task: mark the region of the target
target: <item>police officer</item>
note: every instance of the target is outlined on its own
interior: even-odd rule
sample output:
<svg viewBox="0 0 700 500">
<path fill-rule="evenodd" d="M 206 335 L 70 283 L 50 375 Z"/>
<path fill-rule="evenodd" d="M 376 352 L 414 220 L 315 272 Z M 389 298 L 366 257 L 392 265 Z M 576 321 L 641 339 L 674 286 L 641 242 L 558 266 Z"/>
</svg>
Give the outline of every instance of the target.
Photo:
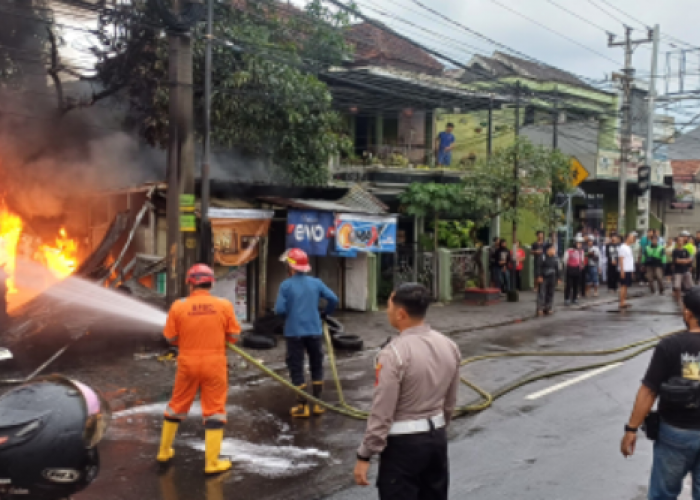
<svg viewBox="0 0 700 500">
<path fill-rule="evenodd" d="M 320 279 L 306 275 L 311 269 L 306 252 L 294 247 L 283 254 L 282 258 L 286 264 L 289 278 L 281 284 L 275 306 L 275 313 L 285 317 L 284 334 L 287 346 L 286 361 L 293 384 L 302 390 L 306 388 L 304 369 L 305 351 L 308 355 L 311 374 L 313 397 L 320 398 L 323 388 L 323 344 L 321 316 L 319 312 L 319 299 L 326 299 L 326 306 L 323 316 L 331 315 L 339 301 L 337 297 Z M 299 396 L 297 402 L 290 412 L 293 418 L 309 418 L 312 412 L 309 407 L 307 399 Z M 321 415 L 325 411 L 320 405 L 314 405 L 313 415 Z"/>
<path fill-rule="evenodd" d="M 638 428 L 647 420 L 647 436 L 650 432 L 650 427 L 658 427 L 653 456 L 653 463 L 648 498 L 655 500 L 677 499 L 682 490 L 685 477 L 690 471 L 692 478 L 692 496 L 695 500 L 700 497 L 700 287 L 693 287 L 683 296 L 683 317 L 688 330 L 665 338 L 658 343 L 637 395 L 636 400 L 621 443 L 621 452 L 626 458 L 635 452 Z M 646 419 L 658 396 L 660 400 L 659 407 L 660 427 L 656 419 Z"/>
<path fill-rule="evenodd" d="M 180 423 L 187 415 L 198 391 L 200 395 L 205 428 L 205 474 L 217 474 L 231 469 L 231 461 L 219 459 L 223 436 L 223 430 L 227 419 L 226 404 L 228 389 L 226 342 L 235 343 L 241 330 L 232 305 L 228 300 L 212 296 L 210 292 L 215 280 L 213 269 L 198 263 L 188 271 L 187 277 L 190 293 L 190 297 L 174 302 L 167 318 L 164 335 L 171 344 L 179 347 L 178 368 L 171 400 L 166 408 L 160 448 L 157 458 L 160 463 L 167 463 L 174 455 L 172 445 Z"/>
<path fill-rule="evenodd" d="M 430 292 L 417 282 L 399 285 L 389 300 L 388 315 L 391 325 L 401 333 L 378 354 L 376 365 L 376 384 L 372 408 L 368 420 L 366 433 L 357 454 L 357 462 L 354 473 L 357 485 L 368 486 L 367 474 L 371 457 L 381 455 L 377 485 L 381 500 L 439 500 L 448 498 L 449 480 L 446 427 L 450 422 L 455 407 L 459 380 L 460 351 L 456 344 L 443 335 L 431 329 L 424 321 L 430 301 Z"/>
</svg>

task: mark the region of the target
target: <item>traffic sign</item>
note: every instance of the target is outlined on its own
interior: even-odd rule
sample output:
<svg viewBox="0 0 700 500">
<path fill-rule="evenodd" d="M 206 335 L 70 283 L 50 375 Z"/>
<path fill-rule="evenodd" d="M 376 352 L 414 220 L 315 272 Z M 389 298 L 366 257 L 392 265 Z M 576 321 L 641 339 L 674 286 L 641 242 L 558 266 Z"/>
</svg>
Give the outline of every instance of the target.
<svg viewBox="0 0 700 500">
<path fill-rule="evenodd" d="M 571 163 L 571 168 L 572 182 L 574 187 L 578 186 L 589 177 L 589 173 L 583 166 L 578 159 L 572 156 Z"/>
</svg>

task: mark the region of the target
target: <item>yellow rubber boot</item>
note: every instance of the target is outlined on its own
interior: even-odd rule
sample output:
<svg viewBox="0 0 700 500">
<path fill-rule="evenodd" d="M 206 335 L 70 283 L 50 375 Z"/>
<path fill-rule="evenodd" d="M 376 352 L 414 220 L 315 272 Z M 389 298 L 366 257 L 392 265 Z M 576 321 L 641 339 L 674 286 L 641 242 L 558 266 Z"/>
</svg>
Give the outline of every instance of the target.
<svg viewBox="0 0 700 500">
<path fill-rule="evenodd" d="M 310 410 L 308 405 L 308 401 L 302 396 L 298 396 L 298 404 L 291 409 L 290 413 L 292 417 L 297 418 L 310 418 Z M 306 389 L 306 384 L 303 384 L 297 387 L 302 390 Z"/>
<path fill-rule="evenodd" d="M 164 463 L 170 461 L 174 456 L 174 451 L 172 447 L 173 443 L 179 427 L 179 423 L 166 420 L 164 420 L 160 447 L 157 459 L 159 462 Z"/>
<path fill-rule="evenodd" d="M 312 386 L 313 392 L 313 396 L 319 400 L 323 390 L 323 381 L 314 381 Z M 313 414 L 317 416 L 321 415 L 325 413 L 325 408 L 315 403 L 313 409 Z"/>
<path fill-rule="evenodd" d="M 206 429 L 205 436 L 205 474 L 216 474 L 230 470 L 232 466 L 231 460 L 219 460 L 224 431 L 223 429 Z"/>
</svg>

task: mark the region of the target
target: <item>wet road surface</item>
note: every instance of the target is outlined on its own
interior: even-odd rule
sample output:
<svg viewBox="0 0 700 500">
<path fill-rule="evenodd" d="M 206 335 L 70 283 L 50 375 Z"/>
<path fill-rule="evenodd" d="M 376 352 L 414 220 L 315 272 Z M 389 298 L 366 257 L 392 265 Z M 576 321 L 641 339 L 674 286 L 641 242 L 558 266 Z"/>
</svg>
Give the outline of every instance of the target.
<svg viewBox="0 0 700 500">
<path fill-rule="evenodd" d="M 159 499 L 168 500 L 271 499 L 319 499 L 348 500 L 376 498 L 376 489 L 351 487 L 356 448 L 364 432 L 364 423 L 331 413 L 308 421 L 294 421 L 287 415 L 294 396 L 272 382 L 265 381 L 231 389 L 228 406 L 229 418 L 223 452 L 234 460 L 234 471 L 214 480 L 203 477 L 203 431 L 197 407 L 193 408 L 192 417 L 180 427 L 173 464 L 165 473 L 154 463 L 164 402 L 137 407 L 116 413 L 107 439 L 101 444 L 102 470 L 99 480 L 75 500 Z M 482 413 L 457 420 L 450 429 L 451 445 L 452 497 L 476 499 L 515 498 L 519 500 L 605 498 L 640 500 L 644 498 L 651 462 L 651 444 L 641 436 L 635 457 L 626 460 L 619 454 L 619 441 L 650 352 L 624 364 L 532 400 L 526 397 L 581 375 L 573 374 L 540 381 L 508 394 Z M 679 316 L 646 313 L 657 311 L 669 313 L 678 311 L 668 298 L 650 297 L 634 301 L 633 313 L 610 313 L 611 305 L 596 306 L 584 311 L 559 311 L 554 317 L 454 336 L 465 357 L 495 351 L 608 349 L 683 327 Z M 547 371 L 599 362 L 601 358 L 509 358 L 482 362 L 464 368 L 463 375 L 488 390 L 494 390 L 523 377 Z M 347 399 L 360 408 L 369 407 L 373 386 L 372 351 L 358 358 L 343 360 L 340 367 Z M 477 397 L 465 387 L 460 390 L 460 404 L 471 402 Z M 327 374 L 326 400 L 335 400 L 335 392 Z"/>
</svg>

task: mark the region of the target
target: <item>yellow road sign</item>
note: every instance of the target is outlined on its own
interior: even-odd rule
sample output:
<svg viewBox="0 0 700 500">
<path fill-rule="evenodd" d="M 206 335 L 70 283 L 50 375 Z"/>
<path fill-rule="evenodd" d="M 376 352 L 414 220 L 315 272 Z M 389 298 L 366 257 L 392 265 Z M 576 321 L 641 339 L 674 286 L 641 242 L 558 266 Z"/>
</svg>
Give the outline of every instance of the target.
<svg viewBox="0 0 700 500">
<path fill-rule="evenodd" d="M 578 186 L 589 177 L 589 173 L 578 160 L 574 157 L 572 157 L 571 162 L 571 168 L 572 182 L 574 187 Z"/>
</svg>

